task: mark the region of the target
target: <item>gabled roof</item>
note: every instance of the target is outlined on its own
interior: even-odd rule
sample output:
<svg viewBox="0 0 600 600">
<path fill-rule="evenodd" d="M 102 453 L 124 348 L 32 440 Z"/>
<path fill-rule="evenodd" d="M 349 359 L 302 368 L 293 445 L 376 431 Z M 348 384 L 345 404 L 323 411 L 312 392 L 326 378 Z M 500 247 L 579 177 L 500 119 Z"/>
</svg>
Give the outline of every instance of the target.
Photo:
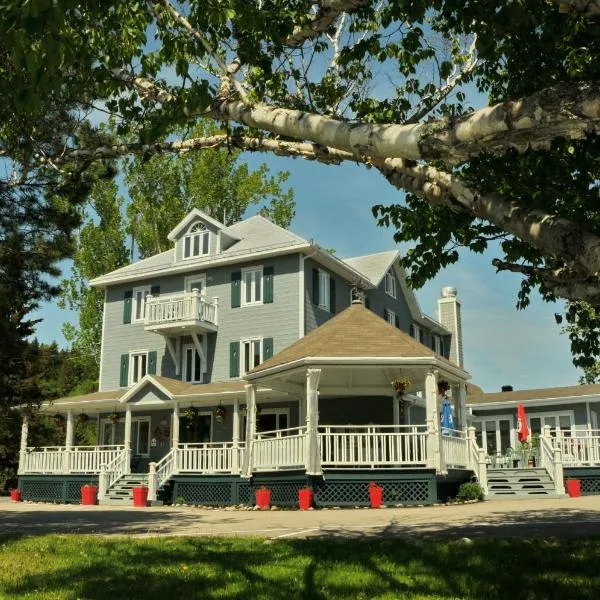
<svg viewBox="0 0 600 600">
<path fill-rule="evenodd" d="M 387 251 L 366 255 L 342 259 L 348 264 L 366 276 L 375 286 L 379 285 L 390 268 L 396 260 L 400 256 L 398 251 L 395 250 L 391 251 Z"/>
<path fill-rule="evenodd" d="M 270 369 L 309 359 L 334 359 L 338 358 L 361 359 L 369 358 L 428 359 L 458 371 L 468 376 L 466 372 L 414 339 L 406 333 L 398 329 L 359 303 L 355 303 L 270 359 L 255 368 L 246 375 L 248 380 Z"/>
<path fill-rule="evenodd" d="M 233 239 L 238 239 L 234 234 L 230 233 L 229 228 L 219 221 L 211 217 L 204 212 L 194 207 L 182 220 L 167 236 L 170 241 L 176 241 L 180 234 L 184 232 L 193 221 L 198 218 L 210 224 Z"/>
<path fill-rule="evenodd" d="M 561 387 L 518 390 L 507 392 L 485 393 L 477 385 L 467 389 L 468 393 L 465 403 L 474 407 L 494 403 L 504 403 L 533 402 L 538 401 L 541 403 L 556 399 L 579 398 L 589 396 L 597 396 L 600 401 L 600 384 L 593 384 L 589 385 L 578 385 Z"/>
</svg>

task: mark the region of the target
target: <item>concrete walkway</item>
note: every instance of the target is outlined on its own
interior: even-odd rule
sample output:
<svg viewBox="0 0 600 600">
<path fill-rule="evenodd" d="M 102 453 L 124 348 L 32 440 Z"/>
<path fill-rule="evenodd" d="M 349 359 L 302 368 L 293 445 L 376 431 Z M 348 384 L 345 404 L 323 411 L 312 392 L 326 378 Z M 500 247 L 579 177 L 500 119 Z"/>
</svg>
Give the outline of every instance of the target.
<svg viewBox="0 0 600 600">
<path fill-rule="evenodd" d="M 502 537 L 511 536 L 527 537 L 542 536 L 600 535 L 600 495 L 580 498 L 487 501 L 483 503 L 449 506 L 401 508 L 373 510 L 367 509 L 328 509 L 309 511 L 283 510 L 266 512 L 222 509 L 210 510 L 187 507 L 155 507 L 147 508 L 11 503 L 0 503 L 0 537 L 4 534 L 87 533 L 128 535 L 211 536 L 259 536 L 273 539 L 296 538 L 325 535 L 355 538 L 379 536 L 444 536 L 461 537 L 492 536 Z"/>
</svg>

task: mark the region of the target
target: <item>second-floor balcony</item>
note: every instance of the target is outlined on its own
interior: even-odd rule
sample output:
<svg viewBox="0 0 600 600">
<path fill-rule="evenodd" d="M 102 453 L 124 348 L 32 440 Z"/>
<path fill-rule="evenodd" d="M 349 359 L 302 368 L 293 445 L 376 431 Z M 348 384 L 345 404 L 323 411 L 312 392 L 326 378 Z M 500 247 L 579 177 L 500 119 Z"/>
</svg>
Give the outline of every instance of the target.
<svg viewBox="0 0 600 600">
<path fill-rule="evenodd" d="M 218 298 L 209 299 L 197 290 L 192 291 L 154 297 L 149 295 L 146 299 L 145 316 L 145 330 L 168 335 L 182 335 L 190 333 L 201 333 L 217 331 L 218 315 Z"/>
</svg>

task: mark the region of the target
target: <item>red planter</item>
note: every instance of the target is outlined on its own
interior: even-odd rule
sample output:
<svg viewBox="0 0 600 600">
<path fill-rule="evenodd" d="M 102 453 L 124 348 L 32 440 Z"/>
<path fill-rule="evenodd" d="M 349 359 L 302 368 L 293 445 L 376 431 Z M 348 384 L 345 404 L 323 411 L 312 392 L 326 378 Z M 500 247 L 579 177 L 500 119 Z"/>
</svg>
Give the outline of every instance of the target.
<svg viewBox="0 0 600 600">
<path fill-rule="evenodd" d="M 133 507 L 146 507 L 148 504 L 148 492 L 149 490 L 147 486 L 141 486 L 132 488 L 133 498 Z"/>
<path fill-rule="evenodd" d="M 298 489 L 299 505 L 300 510 L 307 510 L 311 508 L 313 503 L 313 490 L 308 488 L 304 488 L 299 490 Z"/>
<path fill-rule="evenodd" d="M 97 486 L 93 485 L 85 485 L 81 487 L 81 505 L 95 505 L 97 500 Z"/>
<path fill-rule="evenodd" d="M 256 504 L 261 510 L 266 510 L 270 508 L 270 503 L 271 491 L 265 488 L 266 489 L 262 489 L 256 490 Z"/>
<path fill-rule="evenodd" d="M 10 496 L 11 500 L 17 502 L 21 501 L 21 491 L 17 488 L 10 490 Z"/>
<path fill-rule="evenodd" d="M 565 483 L 566 483 L 566 488 L 567 492 L 570 497 L 580 497 L 581 493 L 580 484 L 580 480 L 576 479 L 567 479 Z"/>
<path fill-rule="evenodd" d="M 369 492 L 370 502 L 371 508 L 380 508 L 382 503 L 383 493 L 383 488 L 372 481 L 369 485 Z"/>
</svg>

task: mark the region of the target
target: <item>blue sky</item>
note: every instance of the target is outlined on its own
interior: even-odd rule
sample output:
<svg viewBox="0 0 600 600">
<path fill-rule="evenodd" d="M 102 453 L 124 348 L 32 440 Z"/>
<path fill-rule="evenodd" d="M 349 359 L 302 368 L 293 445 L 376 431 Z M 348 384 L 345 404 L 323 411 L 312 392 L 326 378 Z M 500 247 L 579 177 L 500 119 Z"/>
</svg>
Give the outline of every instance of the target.
<svg viewBox="0 0 600 600">
<path fill-rule="evenodd" d="M 515 305 L 519 276 L 511 274 L 496 274 L 490 264 L 493 254 L 475 255 L 464 252 L 458 264 L 447 268 L 416 294 L 423 312 L 435 317 L 438 297 L 443 286 L 451 285 L 457 288 L 462 307 L 465 368 L 472 374 L 472 381 L 487 391 L 498 391 L 501 385 L 510 384 L 517 389 L 560 386 L 576 384 L 579 374 L 571 362 L 568 338 L 560 333 L 553 316 L 561 306 L 546 304 L 536 297 L 526 311 L 516 311 Z M 372 204 L 396 202 L 401 196 L 376 171 L 355 165 L 327 166 L 307 161 L 253 154 L 245 157 L 253 167 L 265 161 L 272 170 L 290 170 L 289 184 L 295 188 L 297 207 L 292 229 L 301 236 L 314 240 L 325 247 L 332 247 L 341 258 L 397 248 L 393 240 L 393 230 L 377 227 L 371 212 Z M 55 340 L 64 345 L 60 327 L 65 320 L 73 320 L 74 316 L 52 304 L 44 305 L 37 316 L 43 320 L 38 326 L 37 337 L 44 342 Z"/>
</svg>

